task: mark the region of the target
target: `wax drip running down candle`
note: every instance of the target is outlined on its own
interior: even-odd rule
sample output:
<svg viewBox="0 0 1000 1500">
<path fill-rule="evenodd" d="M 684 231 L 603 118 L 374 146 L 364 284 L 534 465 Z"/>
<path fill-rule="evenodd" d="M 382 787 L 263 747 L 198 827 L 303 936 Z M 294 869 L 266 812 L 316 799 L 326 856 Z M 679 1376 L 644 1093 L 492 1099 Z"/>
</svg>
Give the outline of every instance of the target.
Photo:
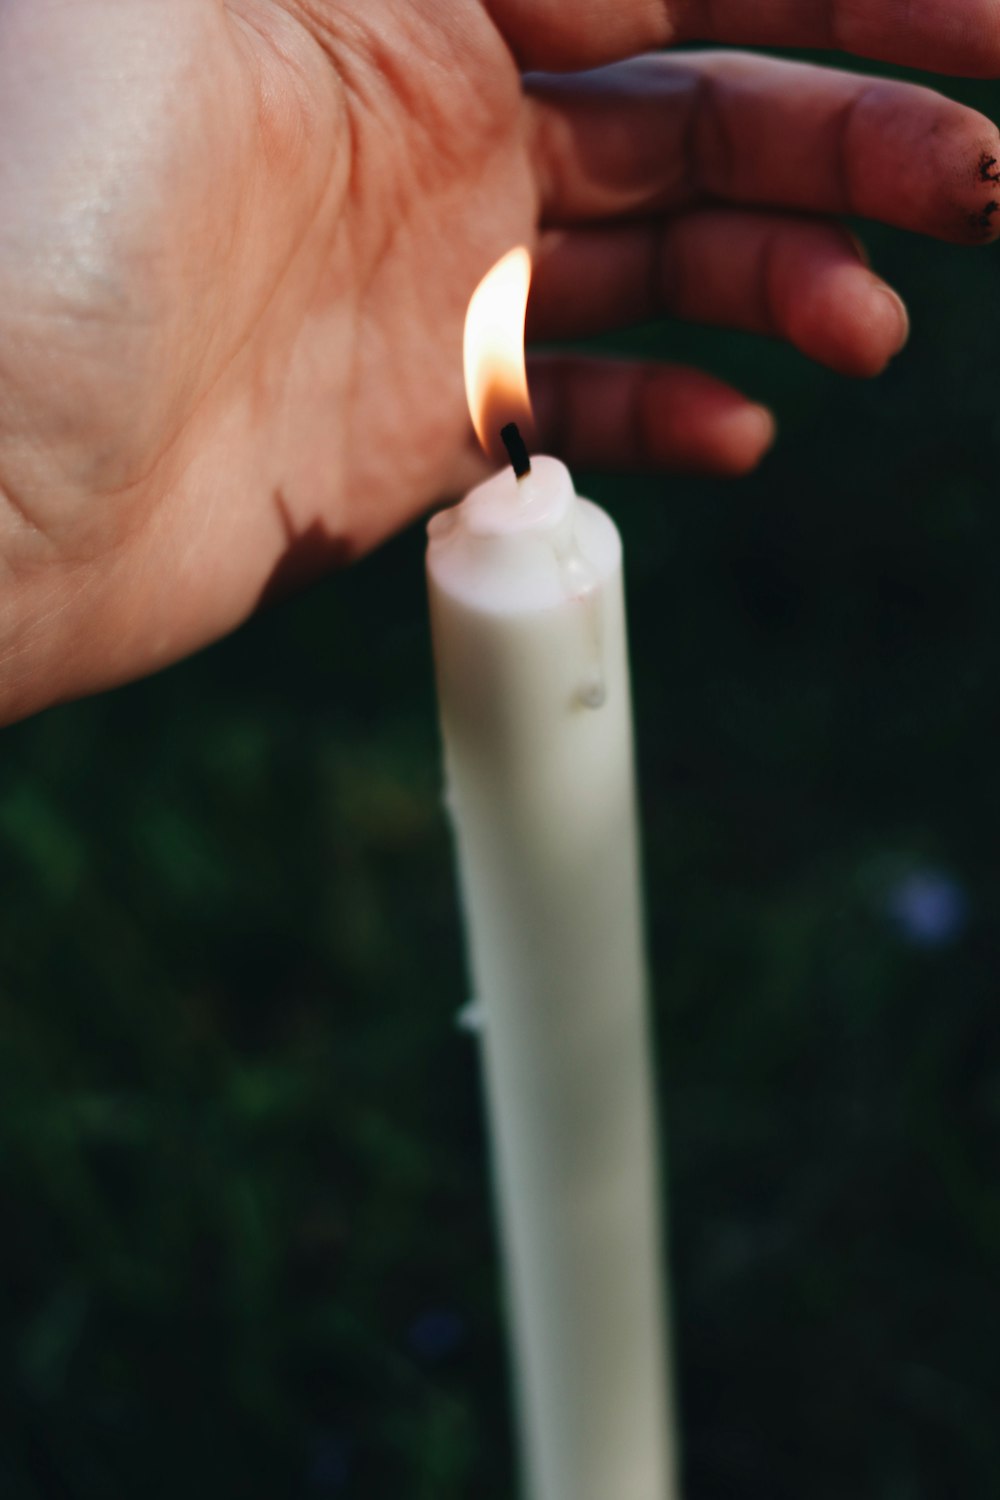
<svg viewBox="0 0 1000 1500">
<path fill-rule="evenodd" d="M 484 449 L 508 465 L 430 525 L 427 567 L 449 805 L 455 834 L 468 947 L 481 1027 L 486 1096 L 507 1290 L 526 1494 L 533 1500 L 675 1500 L 676 1486 L 670 1410 L 653 1105 L 620 539 L 607 514 L 577 495 L 565 465 L 545 455 L 529 458 L 520 423 L 531 423 L 522 343 L 531 259 L 520 249 L 500 261 L 471 299 L 464 358 L 472 415 Z"/>
</svg>

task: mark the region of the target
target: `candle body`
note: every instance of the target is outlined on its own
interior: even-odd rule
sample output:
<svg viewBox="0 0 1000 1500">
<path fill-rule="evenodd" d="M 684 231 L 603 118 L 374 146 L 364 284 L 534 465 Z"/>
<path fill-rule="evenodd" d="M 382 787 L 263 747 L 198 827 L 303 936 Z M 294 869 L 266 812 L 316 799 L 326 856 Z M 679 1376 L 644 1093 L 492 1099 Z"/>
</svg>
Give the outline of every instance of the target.
<svg viewBox="0 0 1000 1500">
<path fill-rule="evenodd" d="M 533 1500 L 663 1500 L 675 1495 L 668 1401 L 658 1197 L 620 542 L 607 515 L 574 495 L 567 472 L 552 461 L 540 460 L 519 491 L 508 472 L 432 525 L 428 569 L 448 790 L 456 834 L 472 976 L 482 1016 L 485 1072 L 528 1492 Z"/>
</svg>

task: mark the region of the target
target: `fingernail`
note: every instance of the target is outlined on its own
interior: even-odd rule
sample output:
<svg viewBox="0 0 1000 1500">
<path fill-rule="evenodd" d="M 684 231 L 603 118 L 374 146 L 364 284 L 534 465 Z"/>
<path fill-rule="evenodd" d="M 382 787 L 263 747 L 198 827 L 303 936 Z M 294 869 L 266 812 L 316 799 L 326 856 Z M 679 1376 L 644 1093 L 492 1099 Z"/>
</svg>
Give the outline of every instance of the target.
<svg viewBox="0 0 1000 1500">
<path fill-rule="evenodd" d="M 892 351 L 893 358 L 905 348 L 910 335 L 910 321 L 907 309 L 900 296 L 886 283 L 879 281 L 876 288 L 882 297 L 891 304 L 898 327 L 898 336 Z"/>
<path fill-rule="evenodd" d="M 769 410 L 759 405 L 749 404 L 734 410 L 725 418 L 717 435 L 722 441 L 720 446 L 725 452 L 724 462 L 730 473 L 744 475 L 757 466 L 771 447 L 776 435 L 775 419 Z"/>
<path fill-rule="evenodd" d="M 862 263 L 866 268 L 871 269 L 872 262 L 867 247 L 857 234 L 852 230 L 845 226 L 844 231 L 849 241 L 859 257 Z"/>
<path fill-rule="evenodd" d="M 773 413 L 767 408 L 760 405 L 752 405 L 747 408 L 747 425 L 754 433 L 759 443 L 761 455 L 772 447 L 777 434 L 777 425 Z"/>
</svg>

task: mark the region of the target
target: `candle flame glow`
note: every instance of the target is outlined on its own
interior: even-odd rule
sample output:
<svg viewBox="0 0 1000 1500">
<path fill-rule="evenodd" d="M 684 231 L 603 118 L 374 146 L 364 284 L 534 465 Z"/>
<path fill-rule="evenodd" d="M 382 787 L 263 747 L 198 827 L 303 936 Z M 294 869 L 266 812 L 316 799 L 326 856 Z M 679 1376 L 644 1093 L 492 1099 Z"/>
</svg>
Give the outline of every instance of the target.
<svg viewBox="0 0 1000 1500">
<path fill-rule="evenodd" d="M 471 298 L 465 324 L 464 347 L 465 384 L 470 413 L 479 441 L 488 456 L 501 463 L 507 462 L 499 432 L 509 422 L 517 423 L 528 440 L 533 427 L 524 353 L 526 311 L 531 278 L 531 258 L 527 248 L 519 247 L 506 254 L 485 277 Z"/>
</svg>

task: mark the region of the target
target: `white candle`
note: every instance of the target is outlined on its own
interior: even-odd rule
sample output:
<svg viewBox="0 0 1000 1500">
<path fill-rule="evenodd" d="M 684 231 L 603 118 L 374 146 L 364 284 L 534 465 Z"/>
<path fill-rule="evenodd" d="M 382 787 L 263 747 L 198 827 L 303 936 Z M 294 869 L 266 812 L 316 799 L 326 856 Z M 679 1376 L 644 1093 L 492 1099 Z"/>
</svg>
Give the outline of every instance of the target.
<svg viewBox="0 0 1000 1500">
<path fill-rule="evenodd" d="M 512 1332 L 527 1494 L 534 1500 L 668 1500 L 676 1494 L 668 1399 L 654 1120 L 650 1071 L 620 540 L 607 514 L 576 495 L 564 465 L 543 456 L 520 481 L 508 467 L 429 525 L 428 576 L 449 801 L 455 827 L 471 969 L 482 1016 L 486 1087 Z"/>
</svg>

